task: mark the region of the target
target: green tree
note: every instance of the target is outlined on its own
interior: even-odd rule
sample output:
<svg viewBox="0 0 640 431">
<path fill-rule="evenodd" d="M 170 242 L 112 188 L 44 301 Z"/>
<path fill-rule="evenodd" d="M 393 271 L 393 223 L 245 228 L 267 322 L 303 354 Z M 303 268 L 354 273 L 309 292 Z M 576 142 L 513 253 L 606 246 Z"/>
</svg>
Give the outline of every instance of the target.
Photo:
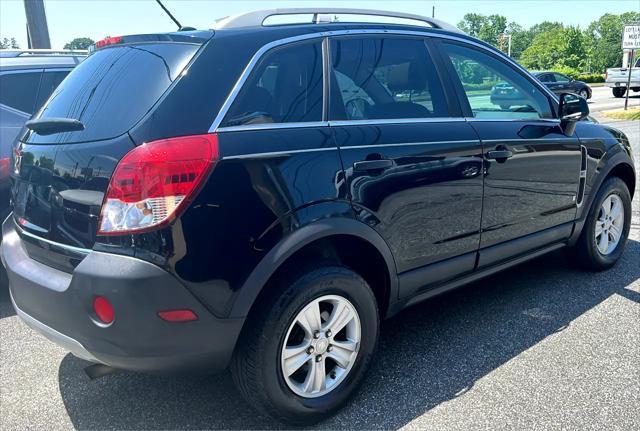
<svg viewBox="0 0 640 431">
<path fill-rule="evenodd" d="M 586 36 L 589 40 L 589 55 L 588 59 L 592 70 L 598 72 L 604 72 L 605 68 L 621 66 L 622 60 L 622 50 L 621 45 L 623 28 L 625 24 L 640 21 L 640 12 L 628 12 L 620 15 L 610 14 L 605 14 L 595 21 L 590 24 L 586 31 Z"/>
<path fill-rule="evenodd" d="M 499 45 L 498 44 L 498 39 L 500 35 L 504 34 L 507 27 L 507 21 L 506 17 L 499 15 L 494 14 L 487 17 L 486 21 L 481 27 L 479 33 L 479 38 L 484 41 L 495 46 Z"/>
<path fill-rule="evenodd" d="M 525 67 L 536 70 L 540 70 L 549 69 L 559 63 L 563 55 L 564 29 L 561 27 L 552 30 L 539 32 L 534 38 L 532 43 L 522 54 L 520 61 Z"/>
<path fill-rule="evenodd" d="M 9 38 L 11 39 L 4 37 L 0 42 L 0 49 L 18 49 L 20 48 L 15 38 Z"/>
<path fill-rule="evenodd" d="M 64 45 L 64 49 L 78 50 L 82 50 L 86 49 L 94 43 L 95 42 L 91 39 L 86 37 L 82 37 L 80 38 L 76 38 Z"/>
<path fill-rule="evenodd" d="M 458 23 L 458 27 L 463 31 L 469 35 L 473 37 L 479 37 L 480 31 L 483 25 L 487 22 L 487 18 L 485 15 L 472 13 L 464 14 L 463 20 Z"/>
</svg>

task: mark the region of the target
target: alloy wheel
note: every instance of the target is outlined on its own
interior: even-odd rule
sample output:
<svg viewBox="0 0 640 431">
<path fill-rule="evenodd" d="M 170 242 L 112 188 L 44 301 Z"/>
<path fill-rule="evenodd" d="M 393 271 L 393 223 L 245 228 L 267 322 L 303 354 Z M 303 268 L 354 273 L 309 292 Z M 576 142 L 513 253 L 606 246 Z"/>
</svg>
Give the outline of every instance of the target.
<svg viewBox="0 0 640 431">
<path fill-rule="evenodd" d="M 624 229 L 624 206 L 621 198 L 615 194 L 610 194 L 602 203 L 595 225 L 594 239 L 598 250 L 602 255 L 609 255 L 615 250 L 622 237 Z"/>
<path fill-rule="evenodd" d="M 325 395 L 338 387 L 350 372 L 357 358 L 361 339 L 361 327 L 359 315 L 349 300 L 339 295 L 325 295 L 310 302 L 297 315 L 288 329 L 281 351 L 281 370 L 288 387 L 296 394 L 305 398 L 315 398 Z"/>
</svg>

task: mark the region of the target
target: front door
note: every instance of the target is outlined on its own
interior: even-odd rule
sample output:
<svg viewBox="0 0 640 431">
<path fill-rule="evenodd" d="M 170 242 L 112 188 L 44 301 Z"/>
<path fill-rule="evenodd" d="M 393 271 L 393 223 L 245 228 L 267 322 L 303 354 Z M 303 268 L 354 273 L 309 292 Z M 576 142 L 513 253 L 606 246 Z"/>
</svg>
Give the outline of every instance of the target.
<svg viewBox="0 0 640 431">
<path fill-rule="evenodd" d="M 565 136 L 560 127 L 559 121 L 555 119 L 549 98 L 532 80 L 493 54 L 465 44 L 446 42 L 441 45 L 455 73 L 460 79 L 464 105 L 468 111 L 469 121 L 482 141 L 485 158 L 484 204 L 483 208 L 481 249 L 572 222 L 576 214 L 576 202 L 580 172 L 581 152 L 577 136 Z M 481 253 L 480 265 L 495 262 L 483 260 Z"/>
<path fill-rule="evenodd" d="M 358 36 L 331 38 L 330 48 L 333 76 L 331 82 L 330 123 L 342 157 L 348 191 L 358 218 L 375 228 L 387 242 L 393 253 L 399 273 L 425 268 L 430 264 L 457 257 L 455 270 L 435 273 L 421 278 L 425 285 L 441 281 L 448 277 L 473 270 L 480 237 L 479 233 L 482 202 L 482 149 L 478 138 L 472 127 L 466 123 L 448 97 L 424 39 L 401 36 Z M 413 283 L 405 285 L 401 282 L 401 296 L 411 295 L 419 287 Z"/>
</svg>

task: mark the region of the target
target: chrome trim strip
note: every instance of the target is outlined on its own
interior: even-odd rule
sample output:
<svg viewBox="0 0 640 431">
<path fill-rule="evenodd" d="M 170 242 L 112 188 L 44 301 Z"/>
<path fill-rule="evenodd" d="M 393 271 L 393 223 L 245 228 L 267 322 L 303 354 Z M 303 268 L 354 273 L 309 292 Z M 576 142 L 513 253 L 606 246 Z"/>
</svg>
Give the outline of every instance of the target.
<svg viewBox="0 0 640 431">
<path fill-rule="evenodd" d="M 216 133 L 243 131 L 262 130 L 285 129 L 305 128 L 312 127 L 327 127 L 330 123 L 322 121 L 317 122 L 310 122 L 288 123 L 267 123 L 251 124 L 235 126 L 221 127 L 217 129 Z"/>
<path fill-rule="evenodd" d="M 419 142 L 399 143 L 385 144 L 381 144 L 346 146 L 340 147 L 340 150 L 360 149 L 367 148 L 378 148 L 393 147 L 416 146 L 426 145 L 449 144 L 464 144 L 475 143 L 479 144 L 479 140 L 460 140 L 456 141 L 439 141 Z"/>
<path fill-rule="evenodd" d="M 222 157 L 222 160 L 232 160 L 252 158 L 269 158 L 274 157 L 287 156 L 293 154 L 309 153 L 327 151 L 336 151 L 339 149 L 336 147 L 328 147 L 324 148 L 316 148 L 295 150 L 285 151 L 280 151 L 260 153 L 254 153 Z"/>
<path fill-rule="evenodd" d="M 92 250 L 68 245 L 49 240 L 38 236 L 28 232 L 21 228 L 21 227 L 14 219 L 14 223 L 18 231 L 19 235 L 23 235 L 31 238 L 37 241 L 41 241 L 56 247 L 68 250 L 73 252 L 82 254 L 86 255 L 93 251 Z"/>
<path fill-rule="evenodd" d="M 556 124 L 560 123 L 560 119 L 550 118 L 526 119 L 519 118 L 521 119 L 512 118 L 508 119 L 504 118 L 494 118 L 496 119 L 485 118 L 465 117 L 465 120 L 469 122 L 525 122 L 529 123 L 534 122 L 548 122 Z"/>
<path fill-rule="evenodd" d="M 526 138 L 519 139 L 515 138 L 499 139 L 490 139 L 482 140 L 482 142 L 487 143 L 503 143 L 507 142 L 516 143 L 524 143 L 532 141 L 539 142 L 556 142 L 560 141 L 561 142 L 565 141 L 570 142 L 575 142 L 575 139 L 568 137 L 563 138 L 542 138 L 524 139 Z"/>
<path fill-rule="evenodd" d="M 17 306 L 10 290 L 10 298 L 13 306 L 19 318 L 23 320 L 28 326 L 40 333 L 48 339 L 58 345 L 71 352 L 76 356 L 82 359 L 93 362 L 98 363 L 100 362 L 78 341 L 50 327 L 36 319 L 22 310 Z"/>
<path fill-rule="evenodd" d="M 297 42 L 336 36 L 342 36 L 355 34 L 415 36 L 427 38 L 446 39 L 466 43 L 486 52 L 498 56 L 509 65 L 523 73 L 526 77 L 531 77 L 530 73 L 503 53 L 496 49 L 492 49 L 480 43 L 454 35 L 427 31 L 376 29 L 354 29 L 350 30 L 338 30 L 326 31 L 295 36 L 273 41 L 264 45 L 254 54 L 249 62 L 246 66 L 230 92 L 210 127 L 208 133 L 216 133 L 219 127 L 238 94 L 257 63 L 266 52 L 276 47 Z M 535 84 L 542 92 L 552 99 L 556 99 L 556 95 L 534 78 L 530 81 Z M 489 121 L 500 121 L 499 120 L 486 120 Z M 552 119 L 541 119 L 544 120 L 554 120 Z M 233 126 L 236 127 L 245 127 L 243 126 Z"/>
<path fill-rule="evenodd" d="M 463 122 L 466 120 L 462 117 L 439 117 L 437 118 L 414 118 L 392 119 L 374 119 L 352 120 L 339 120 L 329 121 L 329 126 L 334 127 L 352 126 L 371 125 L 400 124 L 434 123 L 455 122 Z"/>
</svg>

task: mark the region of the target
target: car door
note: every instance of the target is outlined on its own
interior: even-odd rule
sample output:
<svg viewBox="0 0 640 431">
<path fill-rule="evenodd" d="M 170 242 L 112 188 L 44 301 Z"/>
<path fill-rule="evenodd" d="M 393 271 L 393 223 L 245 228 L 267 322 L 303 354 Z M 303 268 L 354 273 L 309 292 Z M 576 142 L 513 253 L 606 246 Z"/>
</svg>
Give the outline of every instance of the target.
<svg viewBox="0 0 640 431">
<path fill-rule="evenodd" d="M 506 59 L 484 48 L 464 43 L 442 42 L 441 46 L 452 70 L 452 75 L 458 77 L 457 87 L 469 121 L 482 141 L 485 157 L 481 248 L 494 248 L 480 253 L 479 266 L 484 266 L 559 239 L 570 234 L 577 207 L 576 203 L 581 165 L 581 153 L 578 137 L 564 134 L 555 115 L 548 96 L 537 84 Z M 488 87 L 504 81 L 517 90 L 521 98 L 506 110 L 492 103 Z"/>
<path fill-rule="evenodd" d="M 400 276 L 400 296 L 407 296 L 424 286 L 473 270 L 478 246 L 482 200 L 482 148 L 475 132 L 462 118 L 453 93 L 448 96 L 441 76 L 423 38 L 402 36 L 354 35 L 330 38 L 331 94 L 329 119 L 343 162 L 346 186 L 357 217 L 377 230 L 392 250 Z"/>
<path fill-rule="evenodd" d="M 554 72 L 553 76 L 557 84 L 555 92 L 559 94 L 563 92 L 574 92 L 575 90 L 572 85 L 572 82 L 570 78 L 562 74 Z"/>
<path fill-rule="evenodd" d="M 556 93 L 558 92 L 559 85 L 556 81 L 553 73 L 545 73 L 540 75 L 539 74 L 538 78 L 544 85 L 552 91 Z"/>
</svg>

